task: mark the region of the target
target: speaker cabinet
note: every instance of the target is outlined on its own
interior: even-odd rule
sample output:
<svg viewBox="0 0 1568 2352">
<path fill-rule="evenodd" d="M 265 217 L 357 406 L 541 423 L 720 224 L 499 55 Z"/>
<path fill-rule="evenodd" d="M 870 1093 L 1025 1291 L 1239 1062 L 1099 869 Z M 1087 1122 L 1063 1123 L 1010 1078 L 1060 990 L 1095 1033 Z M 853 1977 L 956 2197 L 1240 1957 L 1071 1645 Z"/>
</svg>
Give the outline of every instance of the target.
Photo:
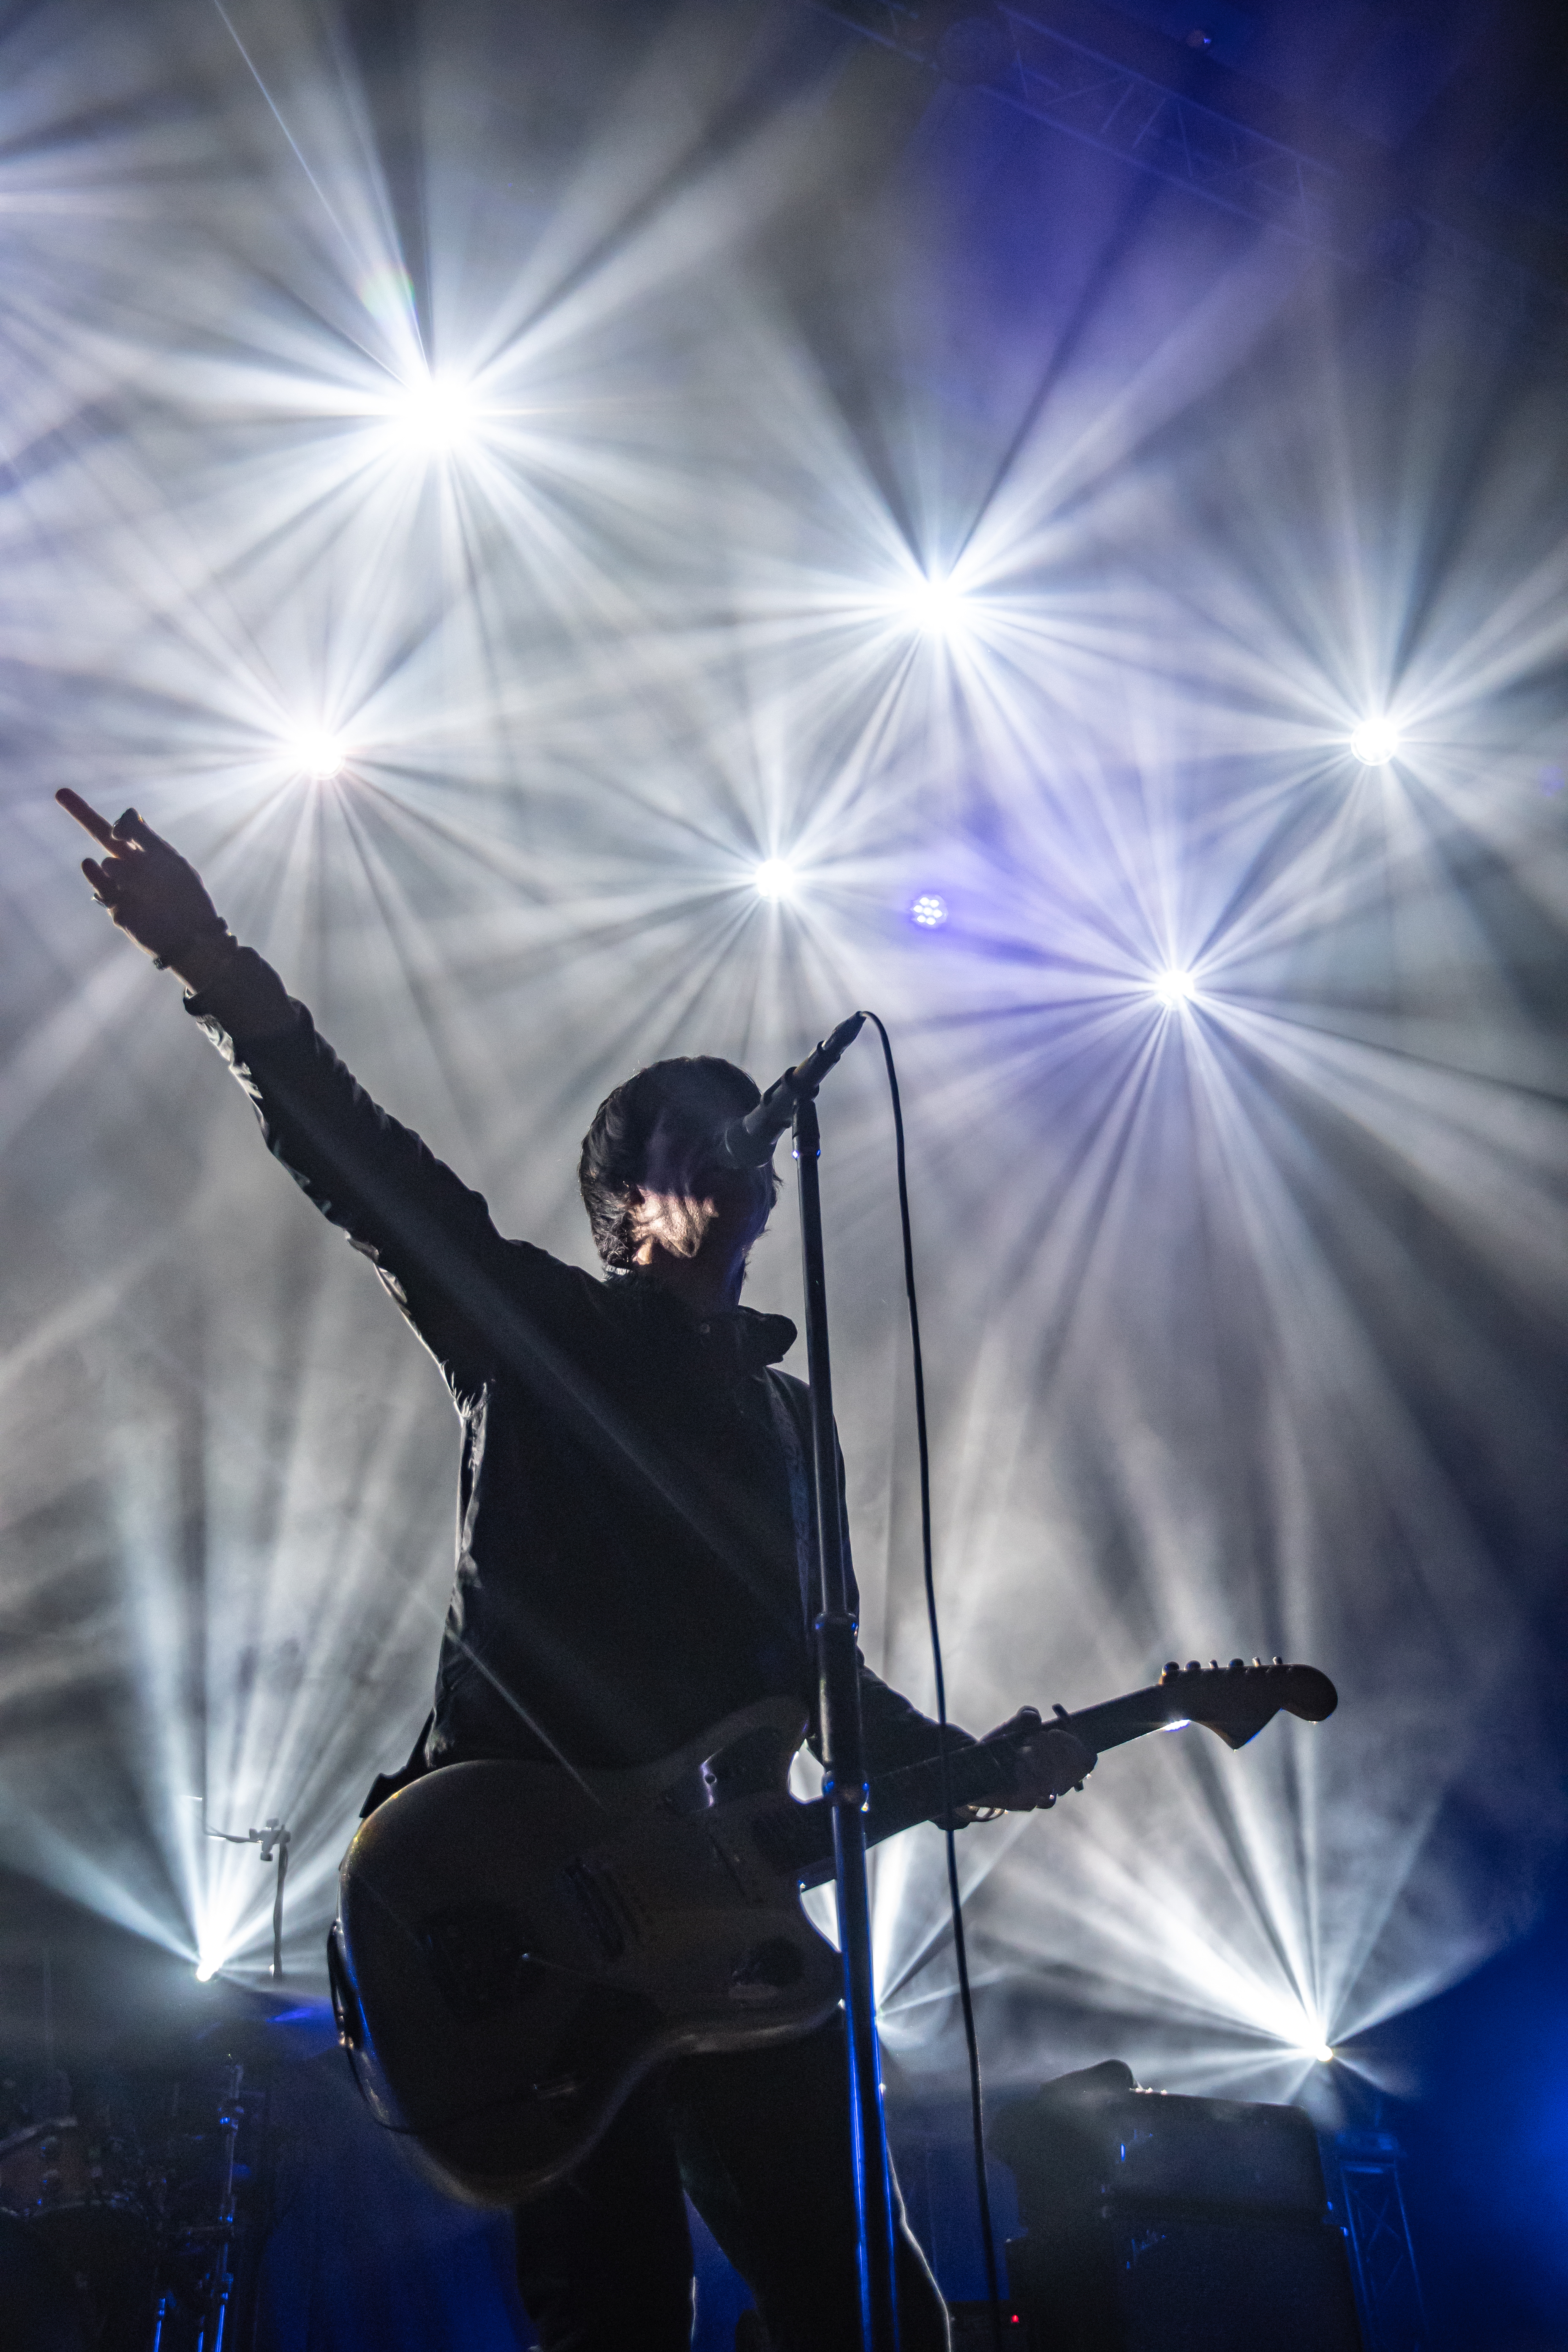
<svg viewBox="0 0 1568 2352">
<path fill-rule="evenodd" d="M 1006 2246 L 1010 2289 L 1029 2352 L 1362 2352 L 1343 2234 L 1329 2220 L 1316 2133 L 1300 2109 L 1186 2097 L 1137 2090 L 1128 2069 L 1112 2062 L 1050 2084 L 996 2116 L 990 2145 L 1015 2172 L 1026 2234 Z"/>
</svg>

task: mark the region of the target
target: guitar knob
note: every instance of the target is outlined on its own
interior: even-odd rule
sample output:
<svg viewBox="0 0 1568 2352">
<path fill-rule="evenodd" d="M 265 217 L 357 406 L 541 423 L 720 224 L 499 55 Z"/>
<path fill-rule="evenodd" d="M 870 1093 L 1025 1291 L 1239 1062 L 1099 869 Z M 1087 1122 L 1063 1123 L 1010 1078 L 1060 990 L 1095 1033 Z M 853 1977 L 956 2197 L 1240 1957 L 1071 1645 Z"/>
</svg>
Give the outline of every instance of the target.
<svg viewBox="0 0 1568 2352">
<path fill-rule="evenodd" d="M 1246 1671 L 1246 1661 L 1240 1657 L 1235 1657 L 1229 1663 L 1229 1671 L 1233 1673 L 1242 1673 Z"/>
<path fill-rule="evenodd" d="M 1181 1670 L 1178 1661 L 1172 1660 L 1165 1663 L 1163 1668 L 1163 1675 L 1173 1675 L 1178 1674 Z"/>
<path fill-rule="evenodd" d="M 1201 1662 L 1195 1658 L 1187 1662 L 1185 1671 L 1189 1673 L 1198 1673 L 1202 1671 Z"/>
</svg>

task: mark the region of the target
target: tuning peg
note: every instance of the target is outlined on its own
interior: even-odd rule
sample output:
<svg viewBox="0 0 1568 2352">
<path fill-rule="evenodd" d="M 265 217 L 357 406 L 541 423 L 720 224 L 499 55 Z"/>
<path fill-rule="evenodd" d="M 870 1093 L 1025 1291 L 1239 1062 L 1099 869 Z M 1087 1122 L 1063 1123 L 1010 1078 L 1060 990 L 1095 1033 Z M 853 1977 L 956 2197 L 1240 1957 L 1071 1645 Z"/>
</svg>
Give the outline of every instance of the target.
<svg viewBox="0 0 1568 2352">
<path fill-rule="evenodd" d="M 1263 1663 L 1260 1657 L 1255 1656 L 1252 1662 L 1252 1668 L 1261 1671 L 1263 1670 Z"/>
<path fill-rule="evenodd" d="M 1280 1655 L 1277 1654 L 1272 1658 L 1271 1664 L 1274 1667 L 1282 1668 L 1286 1663 Z"/>
<path fill-rule="evenodd" d="M 1219 1672 L 1219 1663 L 1216 1657 L 1210 1660 L 1210 1670 L 1215 1672 Z"/>
</svg>

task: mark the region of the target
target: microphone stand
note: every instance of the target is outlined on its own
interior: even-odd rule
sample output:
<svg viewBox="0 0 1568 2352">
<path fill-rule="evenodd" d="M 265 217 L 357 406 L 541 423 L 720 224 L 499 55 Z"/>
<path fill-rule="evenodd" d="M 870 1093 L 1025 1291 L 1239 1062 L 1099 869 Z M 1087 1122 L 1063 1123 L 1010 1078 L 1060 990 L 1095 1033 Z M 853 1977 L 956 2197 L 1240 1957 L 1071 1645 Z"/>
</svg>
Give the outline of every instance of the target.
<svg viewBox="0 0 1568 2352">
<path fill-rule="evenodd" d="M 845 1560 L 832 1396 L 819 1182 L 820 1133 L 814 1087 L 795 1100 L 792 1126 L 797 1164 L 812 1432 L 816 1623 L 824 1794 L 831 1803 L 850 2084 L 850 2122 L 858 2239 L 862 2334 L 865 2352 L 898 2352 L 899 2333 L 894 2262 L 894 2207 L 880 2083 L 864 1816 L 867 1797 L 855 1617 L 850 1607 Z"/>
</svg>

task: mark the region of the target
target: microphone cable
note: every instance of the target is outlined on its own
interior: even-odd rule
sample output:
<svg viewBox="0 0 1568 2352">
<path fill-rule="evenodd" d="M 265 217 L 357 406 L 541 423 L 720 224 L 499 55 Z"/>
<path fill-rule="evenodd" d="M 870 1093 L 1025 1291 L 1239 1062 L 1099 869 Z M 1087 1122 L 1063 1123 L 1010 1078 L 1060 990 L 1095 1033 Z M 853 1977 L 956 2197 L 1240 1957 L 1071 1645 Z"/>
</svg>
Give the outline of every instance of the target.
<svg viewBox="0 0 1568 2352">
<path fill-rule="evenodd" d="M 971 1989 L 952 1815 L 945 1677 L 934 1583 L 929 1445 L 921 1347 L 907 1179 L 905 1136 L 896 1066 L 887 1028 L 875 1012 L 866 1012 L 881 1039 L 895 1129 L 898 1196 L 911 1350 L 919 1469 L 923 1585 L 935 1687 L 948 1885 L 960 2005 L 967 2055 L 974 2169 L 994 2352 L 1004 2352 L 1004 2330 L 998 2266 L 985 2160 L 981 2068 Z"/>
</svg>

